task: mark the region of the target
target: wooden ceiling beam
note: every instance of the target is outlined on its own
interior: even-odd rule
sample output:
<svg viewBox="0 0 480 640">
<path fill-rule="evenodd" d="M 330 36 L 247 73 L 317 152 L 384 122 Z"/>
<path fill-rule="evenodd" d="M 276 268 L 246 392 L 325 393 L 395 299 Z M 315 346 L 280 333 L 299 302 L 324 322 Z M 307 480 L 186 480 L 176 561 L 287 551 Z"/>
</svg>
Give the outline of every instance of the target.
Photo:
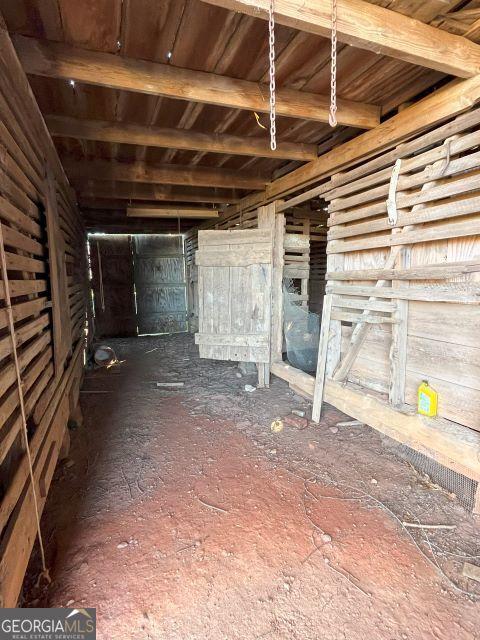
<svg viewBox="0 0 480 640">
<path fill-rule="evenodd" d="M 136 200 L 177 202 L 190 203 L 229 204 L 233 204 L 241 200 L 234 191 L 230 191 L 226 189 L 217 189 L 213 190 L 203 189 L 175 190 L 170 187 L 154 184 L 93 180 L 79 181 L 75 176 L 71 176 L 73 183 L 76 187 L 76 191 L 80 199 L 102 199 L 135 201 Z"/>
<path fill-rule="evenodd" d="M 127 207 L 127 217 L 158 218 L 198 218 L 202 219 L 213 218 L 219 218 L 219 210 L 203 208 L 171 208 L 148 206 L 141 206 L 139 205 L 134 207 Z"/>
<path fill-rule="evenodd" d="M 236 188 L 252 190 L 262 190 L 268 181 L 268 177 L 228 170 L 227 169 L 196 166 L 168 165 L 150 165 L 143 162 L 136 162 L 128 163 L 109 160 L 77 160 L 65 155 L 61 160 L 68 175 L 74 177 L 76 181 L 83 179 L 111 180 L 115 181 L 179 185 Z"/>
<path fill-rule="evenodd" d="M 61 43 L 13 35 L 12 40 L 25 71 L 29 74 L 50 77 L 117 89 L 233 108 L 265 113 L 269 112 L 269 90 L 268 85 L 223 76 L 207 72 L 196 71 L 175 67 L 171 65 L 128 58 L 120 55 L 87 50 Z M 276 115 L 328 123 L 330 97 L 286 88 L 278 88 L 276 94 Z M 378 125 L 380 117 L 380 107 L 338 99 L 337 119 L 339 124 L 364 129 L 370 129 Z"/>
<path fill-rule="evenodd" d="M 339 41 L 353 46 L 460 77 L 467 78 L 480 74 L 480 45 L 474 43 L 461 36 L 455 35 L 389 9 L 361 0 L 337 0 L 338 13 L 337 26 L 337 36 Z M 331 37 L 331 0 L 275 0 L 275 20 L 279 24 L 324 37 Z M 270 0 L 202 0 L 210 4 L 239 12 L 267 20 Z"/>
<path fill-rule="evenodd" d="M 217 153 L 231 155 L 241 155 L 305 161 L 310 161 L 317 157 L 315 144 L 284 142 L 278 142 L 275 152 L 271 150 L 268 135 L 264 138 L 244 137 L 225 134 L 196 132 L 183 129 L 165 128 L 126 123 L 79 119 L 66 116 L 54 115 L 46 115 L 45 120 L 52 136 L 125 144 L 175 149 L 201 151 L 207 153 Z"/>
<path fill-rule="evenodd" d="M 107 210 L 126 211 L 128 203 L 122 200 L 114 199 L 104 199 L 86 198 L 80 197 L 78 201 L 78 205 L 81 210 L 88 209 L 98 209 Z"/>
</svg>

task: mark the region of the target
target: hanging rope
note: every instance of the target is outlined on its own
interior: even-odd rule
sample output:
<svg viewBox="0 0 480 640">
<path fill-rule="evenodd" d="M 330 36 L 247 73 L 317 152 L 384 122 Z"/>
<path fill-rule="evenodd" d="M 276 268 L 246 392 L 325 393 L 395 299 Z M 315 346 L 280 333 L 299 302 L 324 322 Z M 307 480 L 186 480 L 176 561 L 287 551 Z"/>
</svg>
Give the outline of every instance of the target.
<svg viewBox="0 0 480 640">
<path fill-rule="evenodd" d="M 331 100 L 329 116 L 329 123 L 332 128 L 337 126 L 337 119 L 336 115 L 337 111 L 337 98 L 336 94 L 337 90 L 336 84 L 337 68 L 337 0 L 332 0 L 332 16 L 331 39 Z"/>
<path fill-rule="evenodd" d="M 40 525 L 40 514 L 37 495 L 31 454 L 29 446 L 26 413 L 23 392 L 23 384 L 21 378 L 21 374 L 17 351 L 17 347 L 9 284 L 3 234 L 3 227 L 0 221 L 0 254 L 1 270 L 4 287 L 5 300 L 14 361 L 22 422 L 22 429 L 29 469 L 29 473 L 32 489 L 33 498 L 39 544 L 43 571 L 40 577 L 44 577 L 49 583 L 51 581 L 46 564 L 44 545 Z"/>
<path fill-rule="evenodd" d="M 269 68 L 270 90 L 270 146 L 272 151 L 276 150 L 276 99 L 275 92 L 276 88 L 275 79 L 275 36 L 274 31 L 275 27 L 274 14 L 274 0 L 270 0 L 269 11 Z"/>
</svg>

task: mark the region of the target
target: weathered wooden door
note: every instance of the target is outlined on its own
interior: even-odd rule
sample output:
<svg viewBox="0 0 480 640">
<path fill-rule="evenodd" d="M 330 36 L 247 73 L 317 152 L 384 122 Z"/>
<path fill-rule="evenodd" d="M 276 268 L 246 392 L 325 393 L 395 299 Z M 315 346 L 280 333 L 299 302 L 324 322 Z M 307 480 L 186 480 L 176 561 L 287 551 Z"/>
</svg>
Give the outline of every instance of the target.
<svg viewBox="0 0 480 640">
<path fill-rule="evenodd" d="M 199 331 L 195 336 L 202 358 L 251 362 L 257 363 L 259 374 L 259 386 L 269 385 L 269 375 L 271 320 L 272 248 L 272 230 L 254 229 L 253 230 L 199 231 L 199 248 L 196 254 L 198 273 Z"/>
<path fill-rule="evenodd" d="M 176 235 L 134 235 L 133 239 L 134 247 L 134 276 L 136 295 L 138 334 L 144 334 L 175 333 L 187 331 L 187 314 L 185 265 L 182 236 Z"/>
</svg>

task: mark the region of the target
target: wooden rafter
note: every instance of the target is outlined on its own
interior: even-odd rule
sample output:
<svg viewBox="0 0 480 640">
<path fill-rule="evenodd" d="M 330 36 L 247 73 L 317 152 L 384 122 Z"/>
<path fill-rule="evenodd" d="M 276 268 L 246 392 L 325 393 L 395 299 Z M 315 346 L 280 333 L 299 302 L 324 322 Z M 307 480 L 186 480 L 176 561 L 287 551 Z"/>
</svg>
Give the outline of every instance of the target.
<svg viewBox="0 0 480 640">
<path fill-rule="evenodd" d="M 101 86 L 124 90 L 265 113 L 269 111 L 268 86 L 254 82 L 227 77 L 212 73 L 196 71 L 174 67 L 170 65 L 128 58 L 118 55 L 87 50 L 60 43 L 17 36 L 12 38 L 25 71 L 30 74 L 76 81 Z M 281 87 L 277 91 L 276 110 L 278 115 L 328 123 L 330 97 Z M 375 127 L 379 123 L 380 107 L 339 99 L 337 117 L 339 124 L 367 129 Z"/>
<path fill-rule="evenodd" d="M 360 0 L 337 0 L 338 9 L 337 34 L 339 41 L 357 47 L 464 78 L 472 77 L 480 73 L 480 47 L 463 37 L 452 34 L 391 10 Z M 275 18 L 278 23 L 293 28 L 322 36 L 329 36 L 331 28 L 331 0 L 278 0 L 275 5 Z M 248 14 L 255 17 L 268 18 L 269 0 L 203 0 L 207 3 Z"/>
<path fill-rule="evenodd" d="M 181 165 L 150 165 L 143 162 L 136 162 L 128 163 L 105 160 L 85 160 L 81 161 L 67 157 L 63 158 L 63 164 L 68 174 L 76 178 L 112 180 L 116 181 L 197 186 L 237 188 L 255 190 L 263 189 L 268 178 L 251 174 L 238 172 L 220 168 L 214 168 L 199 166 L 186 167 Z"/>
<path fill-rule="evenodd" d="M 55 137 L 68 137 L 80 139 L 116 143 L 175 149 L 202 151 L 208 153 L 217 153 L 233 155 L 243 155 L 307 161 L 317 158 L 316 145 L 286 142 L 279 142 L 275 151 L 271 150 L 268 138 L 245 137 L 214 133 L 203 133 L 179 129 L 141 126 L 136 124 L 79 119 L 65 116 L 50 115 L 45 117 L 50 133 Z"/>
</svg>

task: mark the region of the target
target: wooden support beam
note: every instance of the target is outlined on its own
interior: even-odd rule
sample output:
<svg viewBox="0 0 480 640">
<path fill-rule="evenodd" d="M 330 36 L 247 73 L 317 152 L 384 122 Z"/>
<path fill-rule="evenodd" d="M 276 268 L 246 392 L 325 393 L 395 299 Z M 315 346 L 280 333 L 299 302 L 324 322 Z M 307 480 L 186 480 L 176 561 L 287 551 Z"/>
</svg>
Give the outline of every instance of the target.
<svg viewBox="0 0 480 640">
<path fill-rule="evenodd" d="M 84 179 L 99 179 L 119 181 L 179 185 L 237 188 L 256 190 L 262 189 L 267 181 L 265 177 L 218 168 L 195 166 L 186 167 L 181 165 L 149 165 L 143 162 L 128 163 L 105 160 L 84 160 L 80 161 L 69 157 L 64 157 L 63 162 L 67 174 Z"/>
<path fill-rule="evenodd" d="M 126 212 L 127 217 L 152 218 L 198 218 L 202 219 L 211 218 L 218 218 L 219 214 L 218 210 L 203 208 L 167 208 L 159 206 L 140 206 L 128 207 Z"/>
<path fill-rule="evenodd" d="M 339 41 L 360 48 L 446 73 L 465 78 L 472 77 L 480 73 L 480 46 L 461 36 L 455 35 L 396 12 L 370 3 L 363 0 L 337 0 L 338 11 L 337 26 L 337 36 Z M 277 23 L 302 31 L 330 38 L 332 13 L 331 0 L 278 0 L 275 4 L 275 19 Z M 207 3 L 244 13 L 259 18 L 268 19 L 269 0 L 203 0 Z"/>
<path fill-rule="evenodd" d="M 30 74 L 56 78 L 124 90 L 265 113 L 269 111 L 269 86 L 254 82 L 226 77 L 215 74 L 179 68 L 171 65 L 128 58 L 115 54 L 91 51 L 64 44 L 14 35 L 12 39 L 25 71 Z M 286 88 L 278 88 L 276 94 L 276 115 L 328 123 L 330 97 Z M 337 116 L 338 124 L 368 129 L 379 125 L 380 107 L 339 99 Z"/>
<path fill-rule="evenodd" d="M 141 126 L 137 124 L 80 119 L 57 115 L 47 115 L 46 121 L 51 134 L 55 137 L 67 137 L 79 139 L 164 148 L 202 151 L 206 153 L 216 153 L 232 155 L 242 155 L 308 161 L 317 158 L 316 145 L 303 143 L 278 142 L 275 152 L 271 150 L 268 138 L 245 137 L 215 133 L 203 133 L 182 129 Z"/>
<path fill-rule="evenodd" d="M 105 210 L 120 211 L 124 212 L 129 204 L 125 200 L 115 199 L 109 199 L 103 198 L 99 199 L 91 198 L 85 198 L 79 197 L 78 204 L 81 210 L 88 209 L 96 209 Z"/>
<path fill-rule="evenodd" d="M 72 175 L 72 181 L 76 186 L 80 199 L 101 199 L 126 200 L 130 201 L 139 200 L 178 202 L 192 202 L 216 204 L 232 204 L 238 202 L 239 198 L 233 190 L 221 189 L 193 188 L 180 190 L 167 186 L 144 183 L 91 180 L 79 182 Z"/>
</svg>

